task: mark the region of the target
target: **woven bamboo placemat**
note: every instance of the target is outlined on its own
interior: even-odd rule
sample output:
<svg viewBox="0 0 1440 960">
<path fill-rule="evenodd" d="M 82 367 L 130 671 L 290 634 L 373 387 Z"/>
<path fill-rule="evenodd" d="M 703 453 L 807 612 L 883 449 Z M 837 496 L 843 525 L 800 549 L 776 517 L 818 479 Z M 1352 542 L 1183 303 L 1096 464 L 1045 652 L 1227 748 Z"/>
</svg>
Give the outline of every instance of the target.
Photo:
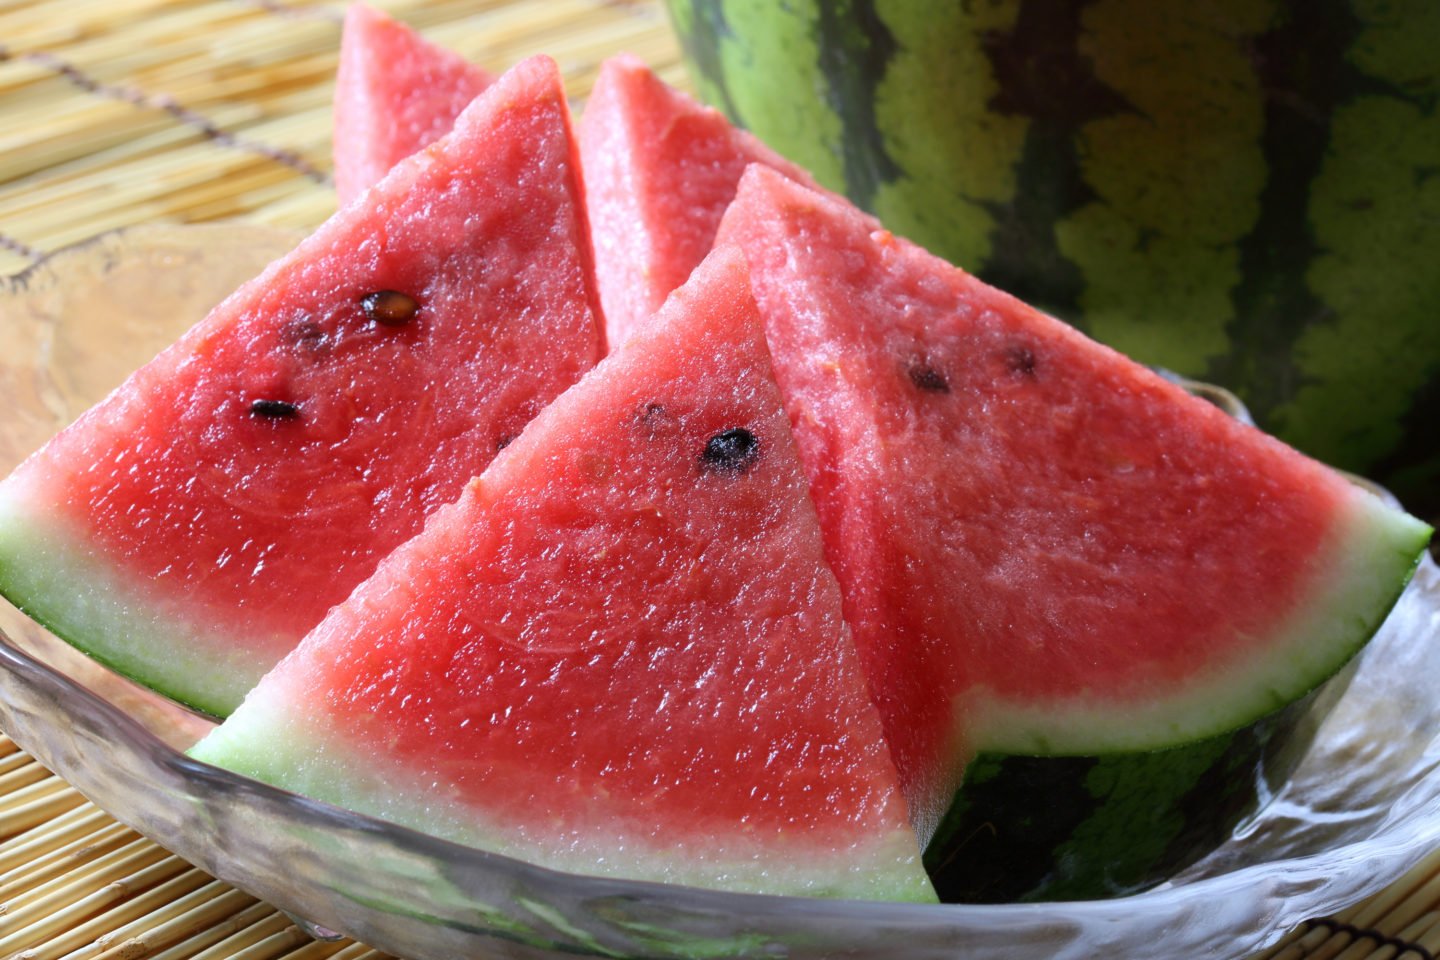
<svg viewBox="0 0 1440 960">
<path fill-rule="evenodd" d="M 134 224 L 239 218 L 287 227 L 312 228 L 335 210 L 329 155 L 331 83 L 336 63 L 341 5 L 277 0 L 0 0 L 0 276 L 19 271 L 47 252 L 106 230 Z M 276 910 L 214 880 L 112 820 L 0 735 L 0 956 L 40 960 L 269 960 L 373 960 L 380 956 L 359 944 L 312 942 Z M 657 0 L 381 0 L 376 4 L 496 73 L 529 53 L 547 52 L 558 60 L 577 105 L 588 91 L 602 58 L 621 49 L 636 53 L 674 84 L 687 85 L 674 41 Z M 1291 933 L 1264 960 L 1432 960 L 1440 947 L 1440 856 L 1439 851 L 1387 891 L 1334 917 L 1318 919 Z"/>
</svg>

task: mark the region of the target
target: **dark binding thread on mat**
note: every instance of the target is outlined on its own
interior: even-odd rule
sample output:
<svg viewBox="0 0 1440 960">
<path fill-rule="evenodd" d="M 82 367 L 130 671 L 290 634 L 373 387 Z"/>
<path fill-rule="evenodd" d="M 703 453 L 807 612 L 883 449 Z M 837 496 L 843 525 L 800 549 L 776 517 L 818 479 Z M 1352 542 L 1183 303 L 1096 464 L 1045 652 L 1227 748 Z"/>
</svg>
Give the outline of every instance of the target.
<svg viewBox="0 0 1440 960">
<path fill-rule="evenodd" d="M 1306 920 L 1304 926 L 1309 929 L 1324 929 L 1336 934 L 1342 933 L 1350 935 L 1355 942 L 1366 939 L 1374 941 L 1378 947 L 1390 946 L 1396 949 L 1395 960 L 1408 953 L 1417 955 L 1422 960 L 1436 960 L 1435 955 L 1422 945 L 1385 934 L 1372 928 L 1366 928 L 1331 919 Z"/>
<path fill-rule="evenodd" d="M 0 232 L 0 249 L 6 250 L 35 262 L 40 260 L 45 256 L 42 252 L 21 241 L 6 234 Z"/>
<path fill-rule="evenodd" d="M 52 71 L 83 91 L 145 109 L 159 110 L 218 144 L 256 154 L 286 166 L 316 183 L 328 186 L 331 182 L 329 175 L 293 151 L 278 149 L 263 143 L 242 138 L 222 128 L 205 116 L 185 107 L 166 94 L 152 95 L 133 87 L 102 83 L 75 65 L 45 51 L 17 53 L 0 43 L 0 62 L 11 60 L 28 62 Z"/>
</svg>

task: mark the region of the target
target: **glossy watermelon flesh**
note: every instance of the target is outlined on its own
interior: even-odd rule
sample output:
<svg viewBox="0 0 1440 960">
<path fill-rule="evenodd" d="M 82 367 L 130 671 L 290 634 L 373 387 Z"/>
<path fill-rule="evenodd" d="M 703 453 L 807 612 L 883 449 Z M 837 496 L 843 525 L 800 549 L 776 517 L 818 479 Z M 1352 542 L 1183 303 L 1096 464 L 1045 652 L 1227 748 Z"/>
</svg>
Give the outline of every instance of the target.
<svg viewBox="0 0 1440 960">
<path fill-rule="evenodd" d="M 209 317 L 21 466 L 0 488 L 0 586 L 11 600 L 79 647 L 187 703 L 221 715 L 392 549 L 416 533 L 430 511 L 450 501 L 537 412 L 596 362 L 603 346 L 588 278 L 586 236 L 566 103 L 554 63 L 542 58 L 520 64 L 461 117 L 454 134 L 415 158 L 220 305 Z M 363 300 L 376 291 L 403 292 L 419 304 L 412 321 L 393 327 L 370 318 Z"/>
<path fill-rule="evenodd" d="M 448 133 L 464 108 L 495 80 L 491 75 L 455 53 L 427 41 L 408 26 L 363 3 L 351 3 L 346 10 L 335 89 L 333 115 L 333 166 L 338 200 L 342 207 L 379 181 L 396 164 Z"/>
<path fill-rule="evenodd" d="M 781 385 L 853 629 L 922 838 L 950 804 L 967 759 L 977 751 L 1087 755 L 1165 747 L 1233 729 L 1292 701 L 1333 673 L 1372 634 L 1407 581 L 1430 530 L 1338 476 L 1065 326 L 886 232 L 853 208 L 756 166 L 749 171 L 719 233 L 746 251 Z"/>
<path fill-rule="evenodd" d="M 680 286 L 711 249 L 720 220 L 748 163 L 765 164 L 803 183 L 814 184 L 807 172 L 780 157 L 748 133 L 734 128 L 718 111 L 701 105 L 664 83 L 638 59 L 619 55 L 604 62 L 578 127 L 587 188 L 587 203 L 596 260 L 596 280 L 605 314 L 608 340 L 612 348 L 621 344 L 653 314 L 671 291 Z"/>
<path fill-rule="evenodd" d="M 718 251 L 639 337 L 554 403 L 464 493 L 395 554 L 262 682 L 228 721 L 192 751 L 200 759 L 438 835 L 561 869 L 757 892 L 933 900 L 874 707 L 870 704 L 773 377 L 740 255 Z"/>
</svg>

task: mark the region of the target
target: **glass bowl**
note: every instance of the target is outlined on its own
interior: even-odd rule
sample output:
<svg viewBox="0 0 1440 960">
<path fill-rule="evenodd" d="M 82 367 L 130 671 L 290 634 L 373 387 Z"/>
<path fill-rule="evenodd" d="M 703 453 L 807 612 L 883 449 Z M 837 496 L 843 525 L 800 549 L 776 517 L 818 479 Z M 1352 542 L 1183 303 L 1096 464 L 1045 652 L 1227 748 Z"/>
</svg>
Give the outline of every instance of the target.
<svg viewBox="0 0 1440 960">
<path fill-rule="evenodd" d="M 453 844 L 313 801 L 187 759 L 182 752 L 212 724 L 90 661 L 6 605 L 0 610 L 0 728 L 111 814 L 217 876 L 310 922 L 404 957 L 595 955 L 656 958 L 769 957 L 936 958 L 1242 957 L 1267 945 L 1305 919 L 1333 912 L 1392 883 L 1440 841 L 1440 573 L 1428 556 L 1395 611 L 1365 653 L 1291 782 L 1212 854 L 1152 891 L 1110 901 L 989 906 L 905 905 L 744 895 L 561 873 Z M 296 239 L 289 233 L 255 226 L 150 227 L 106 236 L 53 256 L 0 287 L 0 328 L 7 338 L 0 373 L 7 409 L 0 426 L 0 473 L 13 465 Z"/>
</svg>

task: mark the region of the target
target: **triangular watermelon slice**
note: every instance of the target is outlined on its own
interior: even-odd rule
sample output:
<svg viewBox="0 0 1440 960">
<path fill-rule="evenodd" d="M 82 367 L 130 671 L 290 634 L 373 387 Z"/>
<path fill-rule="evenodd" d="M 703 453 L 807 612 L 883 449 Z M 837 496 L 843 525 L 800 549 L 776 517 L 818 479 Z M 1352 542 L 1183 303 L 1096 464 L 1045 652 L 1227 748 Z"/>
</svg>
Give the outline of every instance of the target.
<svg viewBox="0 0 1440 960">
<path fill-rule="evenodd" d="M 722 216 L 748 163 L 761 162 L 800 182 L 814 185 L 808 173 L 776 154 L 750 133 L 734 128 L 718 110 L 703 106 L 663 82 L 636 57 L 624 55 L 605 60 L 578 126 L 586 180 L 588 212 L 596 258 L 596 278 L 611 348 L 619 346 L 657 310 L 668 294 L 682 284 L 710 250 Z"/>
<path fill-rule="evenodd" d="M 822 543 L 738 252 L 718 250 L 656 318 L 648 335 L 635 339 L 542 413 L 463 495 L 392 556 L 262 681 L 230 719 L 191 751 L 193 756 L 296 791 L 464 843 L 567 870 L 757 892 L 934 900 L 841 610 L 838 586 L 823 560 Z"/>
<path fill-rule="evenodd" d="M 1071 329 L 885 231 L 848 205 L 757 166 L 748 171 L 718 236 L 745 249 L 785 399 L 856 639 L 922 838 L 949 808 L 967 761 L 978 752 L 1097 755 L 1169 747 L 1239 727 L 1299 697 L 1334 673 L 1375 631 L 1412 573 L 1431 531 L 1359 487 Z"/>
<path fill-rule="evenodd" d="M 554 62 L 540 57 L 517 66 L 468 109 L 452 135 L 394 170 L 383 182 L 214 310 L 212 314 L 0 483 L 0 588 L 12 601 L 82 649 L 182 701 L 221 715 L 392 549 L 416 533 L 431 510 L 450 501 L 535 414 L 598 360 L 602 339 L 589 287 L 586 236 L 567 106 Z"/>
<path fill-rule="evenodd" d="M 495 80 L 491 75 L 457 54 L 425 40 L 410 27 L 365 4 L 352 3 L 345 14 L 333 107 L 333 159 L 335 184 L 341 207 L 380 180 L 393 166 L 448 133 L 464 108 Z"/>
</svg>

